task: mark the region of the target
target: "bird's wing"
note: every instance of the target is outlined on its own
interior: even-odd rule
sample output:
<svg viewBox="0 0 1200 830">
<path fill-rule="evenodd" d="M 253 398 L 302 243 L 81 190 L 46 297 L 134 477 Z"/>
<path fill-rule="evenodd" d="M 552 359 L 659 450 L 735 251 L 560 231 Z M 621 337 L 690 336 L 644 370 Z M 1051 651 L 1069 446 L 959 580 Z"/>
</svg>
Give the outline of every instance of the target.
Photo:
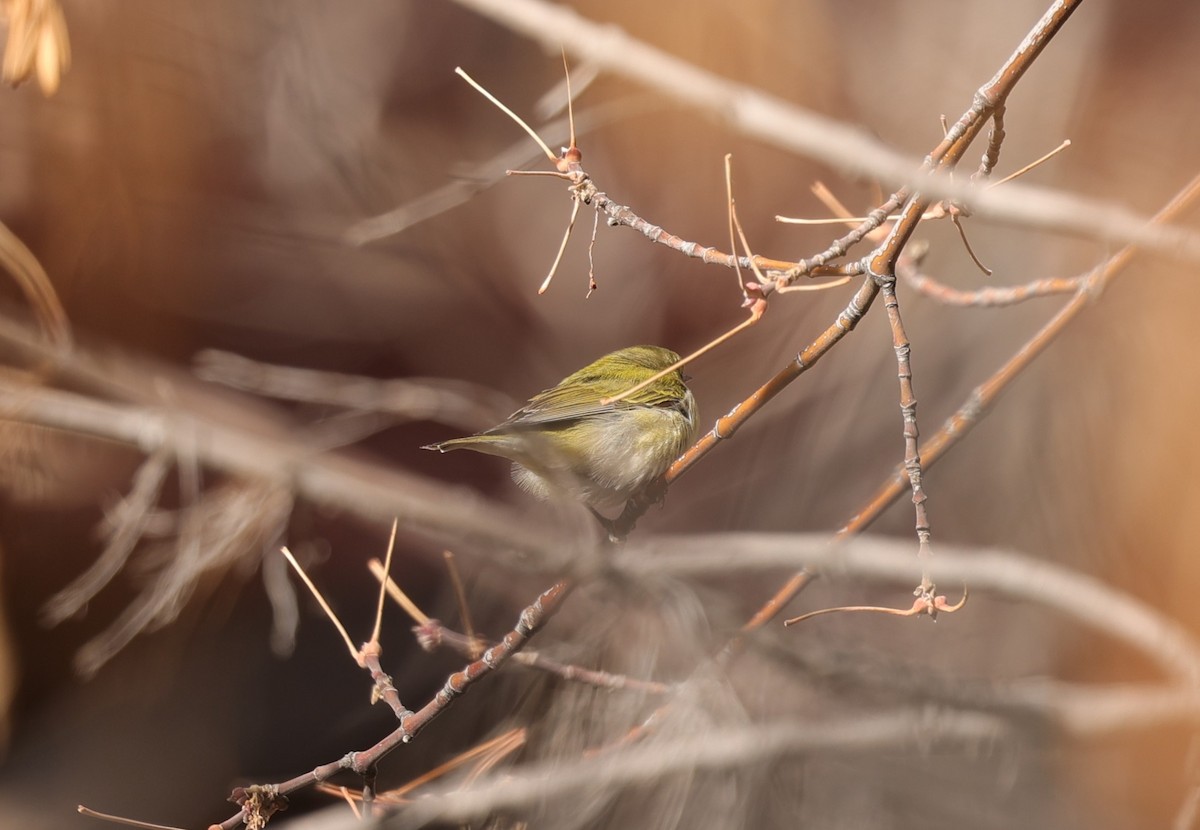
<svg viewBox="0 0 1200 830">
<path fill-rule="evenodd" d="M 596 400 L 556 405 L 537 405 L 533 402 L 514 413 L 502 423 L 486 432 L 491 433 L 499 433 L 520 430 L 526 428 L 556 424 L 563 424 L 583 418 L 595 416 L 613 412 L 621 408 L 628 408 L 623 402 L 612 404 L 602 404 Z"/>
<path fill-rule="evenodd" d="M 610 382 L 593 380 L 589 385 L 588 393 L 581 398 L 578 388 L 558 386 L 544 391 L 535 396 L 524 406 L 502 423 L 488 432 L 492 433 L 519 430 L 529 427 L 558 424 L 609 413 L 637 406 L 639 402 L 624 400 L 613 403 L 600 403 L 606 398 L 617 395 L 629 387 L 627 382 Z"/>
<path fill-rule="evenodd" d="M 625 379 L 587 378 L 588 393 L 581 397 L 578 386 L 570 383 L 573 376 L 562 384 L 537 394 L 523 407 L 485 434 L 493 434 L 516 431 L 531 427 L 565 423 L 583 418 L 636 408 L 665 406 L 678 403 L 679 398 L 664 394 L 661 390 L 653 387 L 644 388 L 626 398 L 612 403 L 601 403 L 606 399 L 622 394 L 635 384 Z"/>
</svg>

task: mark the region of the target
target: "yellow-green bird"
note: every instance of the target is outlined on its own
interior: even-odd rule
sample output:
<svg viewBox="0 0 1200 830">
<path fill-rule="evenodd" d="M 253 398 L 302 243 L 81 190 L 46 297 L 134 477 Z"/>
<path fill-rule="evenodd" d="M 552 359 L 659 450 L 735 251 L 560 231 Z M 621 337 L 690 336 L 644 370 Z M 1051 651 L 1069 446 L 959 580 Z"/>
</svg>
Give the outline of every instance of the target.
<svg viewBox="0 0 1200 830">
<path fill-rule="evenodd" d="M 619 506 L 657 479 L 692 442 L 696 434 L 697 420 L 695 400 L 678 368 L 622 400 L 604 403 L 679 361 L 679 356 L 669 349 L 643 345 L 616 350 L 570 375 L 555 386 L 539 393 L 502 423 L 479 434 L 428 445 L 422 448 L 442 452 L 463 449 L 499 456 L 513 461 L 512 475 L 519 487 L 544 500 L 555 493 L 568 493 L 595 510 Z"/>
</svg>

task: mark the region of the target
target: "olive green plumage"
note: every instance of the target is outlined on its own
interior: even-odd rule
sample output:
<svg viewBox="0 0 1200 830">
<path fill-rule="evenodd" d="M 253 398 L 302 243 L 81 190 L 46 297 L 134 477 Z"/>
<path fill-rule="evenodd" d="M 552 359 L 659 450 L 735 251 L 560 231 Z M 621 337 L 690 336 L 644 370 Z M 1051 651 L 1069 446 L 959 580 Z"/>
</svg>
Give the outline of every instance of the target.
<svg viewBox="0 0 1200 830">
<path fill-rule="evenodd" d="M 635 346 L 613 352 L 580 369 L 550 389 L 540 392 L 502 423 L 479 434 L 422 447 L 442 452 L 464 449 L 503 457 L 513 461 L 513 478 L 523 489 L 544 500 L 556 492 L 566 492 L 595 508 L 617 506 L 658 478 L 693 441 L 696 431 L 696 405 L 680 371 L 675 370 L 623 400 L 610 403 L 601 402 L 622 393 L 680 360 L 675 352 L 656 346 Z"/>
</svg>

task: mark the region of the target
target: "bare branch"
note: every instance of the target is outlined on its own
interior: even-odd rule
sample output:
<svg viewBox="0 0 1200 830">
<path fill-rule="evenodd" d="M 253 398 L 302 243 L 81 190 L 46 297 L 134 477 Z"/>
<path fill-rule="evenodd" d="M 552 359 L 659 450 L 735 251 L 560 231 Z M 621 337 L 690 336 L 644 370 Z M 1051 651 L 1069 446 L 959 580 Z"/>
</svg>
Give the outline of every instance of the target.
<svg viewBox="0 0 1200 830">
<path fill-rule="evenodd" d="M 160 449 L 149 455 L 136 474 L 129 496 L 114 509 L 108 543 L 103 551 L 89 569 L 46 603 L 43 614 L 44 620 L 51 625 L 60 623 L 81 609 L 103 589 L 124 566 L 143 534 L 151 512 L 158 499 L 160 490 L 170 463 L 170 455 Z"/>
<path fill-rule="evenodd" d="M 670 775 L 686 771 L 728 769 L 801 752 L 844 753 L 876 751 L 887 748 L 935 744 L 971 744 L 1004 738 L 1010 730 L 1003 721 L 991 715 L 922 709 L 862 715 L 816 723 L 809 721 L 782 721 L 663 740 L 623 748 L 577 761 L 550 761 L 507 770 L 504 775 L 482 781 L 474 786 L 432 791 L 393 818 L 391 826 L 414 829 L 432 822 L 465 822 L 500 811 L 533 805 L 577 791 L 612 792 L 634 785 L 644 785 Z"/>
<path fill-rule="evenodd" d="M 65 352 L 72 344 L 70 325 L 65 311 L 49 277 L 35 256 L 7 226 L 0 222 L 0 266 L 9 272 L 24 294 L 48 339 L 56 345 L 58 349 Z"/>
<path fill-rule="evenodd" d="M 994 592 L 1010 598 L 1047 606 L 1134 648 L 1155 660 L 1168 674 L 1184 682 L 1200 684 L 1200 648 L 1183 628 L 1150 606 L 1087 575 L 1017 553 L 991 549 L 969 549 L 942 544 L 930 564 L 930 574 L 936 582 L 971 585 L 973 591 Z M 699 536 L 664 537 L 629 545 L 612 559 L 613 566 L 632 576 L 659 572 L 694 575 L 803 567 L 814 572 L 855 575 L 862 578 L 901 583 L 911 581 L 915 573 L 909 543 L 865 537 L 834 544 L 828 535 L 730 533 Z"/>
<path fill-rule="evenodd" d="M 540 147 L 552 163 L 558 158 L 550 149 L 546 143 L 532 127 L 474 79 L 460 67 L 456 67 L 454 71 L 489 101 L 507 115 L 524 130 Z"/>
<path fill-rule="evenodd" d="M 370 572 L 381 584 L 394 601 L 401 606 L 419 626 L 427 623 L 431 620 L 406 594 L 385 570 L 383 564 L 377 559 L 371 559 L 368 563 Z"/>
<path fill-rule="evenodd" d="M 487 387 L 463 381 L 435 378 L 382 379 L 266 363 L 228 352 L 206 349 L 197 355 L 194 362 L 196 375 L 200 378 L 269 397 L 342 407 L 357 413 L 379 413 L 397 420 L 433 420 L 473 431 L 495 422 L 497 418 L 513 409 L 513 401 Z"/>
<path fill-rule="evenodd" d="M 322 594 L 286 546 L 281 548 L 281 553 L 296 572 L 314 597 L 343 640 L 352 658 L 361 666 L 362 660 L 359 650 L 354 644 L 344 626 L 336 614 L 329 605 Z"/>
<path fill-rule="evenodd" d="M 472 494 L 396 469 L 337 454 L 312 455 L 310 447 L 292 437 L 285 421 L 265 419 L 253 408 L 212 410 L 179 409 L 111 403 L 79 394 L 18 384 L 0 377 L 0 418 L 29 422 L 117 441 L 150 451 L 163 446 L 174 451 L 188 434 L 202 462 L 222 471 L 288 488 L 320 502 L 338 505 L 363 516 L 388 521 L 397 516 L 409 529 L 420 529 L 446 539 L 492 540 L 504 547 L 543 552 L 557 559 L 565 548 L 549 543 L 546 530 L 532 527 L 528 519 L 490 505 Z M 171 369 L 161 366 L 148 376 L 172 377 Z"/>
<path fill-rule="evenodd" d="M 1200 260 L 1200 234 L 1177 227 L 1147 224 L 1149 220 L 1119 206 L 1085 199 L 1061 191 L 1016 184 L 988 191 L 950 178 L 946 173 L 926 174 L 917 161 L 891 150 L 860 130 L 695 67 L 630 36 L 615 26 L 595 24 L 568 7 L 540 0 L 456 0 L 461 4 L 557 52 L 560 46 L 609 73 L 625 77 L 692 107 L 719 114 L 741 132 L 836 167 L 850 178 L 874 178 L 895 187 L 918 188 L 926 197 L 960 202 L 975 214 L 1006 223 L 1080 235 L 1107 243 L 1113 241 L 1138 245 L 1162 254 Z M 1028 66 L 1081 0 L 1058 0 L 1011 57 Z M 1020 76 L 1005 69 L 997 74 L 996 81 L 1013 82 Z"/>
</svg>

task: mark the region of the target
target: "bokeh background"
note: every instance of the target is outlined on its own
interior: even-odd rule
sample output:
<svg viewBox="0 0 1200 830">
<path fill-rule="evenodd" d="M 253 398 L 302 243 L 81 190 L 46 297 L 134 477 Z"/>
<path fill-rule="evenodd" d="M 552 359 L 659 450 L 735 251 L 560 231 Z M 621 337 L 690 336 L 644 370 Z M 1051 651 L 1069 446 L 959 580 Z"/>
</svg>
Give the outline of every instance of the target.
<svg viewBox="0 0 1200 830">
<path fill-rule="evenodd" d="M 82 346 L 187 373 L 202 350 L 222 349 L 265 361 L 381 378 L 436 377 L 467 380 L 519 401 L 604 352 L 640 341 L 690 351 L 743 318 L 733 276 L 601 223 L 593 249 L 598 290 L 586 299 L 591 216 L 584 210 L 552 288 L 537 296 L 570 210 L 559 181 L 499 178 L 468 200 L 398 233 L 359 245 L 346 234 L 455 180 L 523 138 L 516 127 L 452 73 L 461 64 L 518 112 L 531 115 L 561 79 L 560 57 L 450 2 L 222 2 L 62 0 L 73 61 L 52 98 L 30 84 L 0 93 L 0 218 L 45 265 Z M 222 801 L 233 783 L 286 778 L 373 742 L 390 727 L 387 713 L 366 706 L 366 682 L 306 597 L 293 652 L 271 651 L 272 614 L 257 572 L 259 551 L 205 584 L 175 624 L 139 638 L 89 680 L 73 672 L 73 654 L 109 625 L 145 584 L 145 567 L 125 573 L 80 616 L 52 629 L 38 623 L 41 606 L 98 555 L 97 526 L 128 485 L 141 456 L 91 439 L 22 432 L 1 447 L 0 534 L 8 735 L 0 771 L 0 827 L 84 827 L 74 804 L 182 826 L 203 826 L 232 812 Z M 1011 388 L 986 422 L 926 477 L 935 541 L 1014 548 L 1098 576 L 1196 629 L 1200 527 L 1196 264 L 1144 256 Z M 1189 732 L 1175 724 L 1082 744 L 1045 730 L 1014 746 L 794 758 L 745 771 L 721 787 L 697 777 L 573 812 L 588 826 L 994 826 L 1127 827 L 1169 822 L 1187 792 Z M 940 114 L 955 120 L 1045 9 L 1043 2 L 644 2 L 572 3 L 574 8 L 698 65 L 854 125 L 918 159 L 941 138 Z M 1092 0 L 1076 13 L 1009 100 L 1003 174 L 1070 138 L 1074 146 L 1028 179 L 1151 214 L 1200 169 L 1200 5 L 1183 0 L 1133 4 Z M 1038 675 L 1090 682 L 1155 679 L 1145 661 L 1036 607 L 983 597 L 944 623 L 832 617 L 800 630 L 767 630 L 719 701 L 695 705 L 712 720 L 797 711 L 814 718 L 895 701 L 937 700 L 937 690 Z M 638 532 L 834 531 L 903 457 L 894 360 L 884 315 L 874 312 L 828 358 L 677 484 Z M 580 95 L 576 115 L 601 121 L 578 138 L 598 187 L 684 239 L 727 247 L 723 155 L 732 153 L 738 211 L 755 251 L 788 260 L 823 249 L 832 231 L 776 224 L 773 215 L 825 216 L 808 186 L 821 179 L 855 211 L 871 207 L 876 187 L 731 131 L 717 112 L 694 112 L 602 74 Z M 591 587 L 546 635 L 555 648 L 585 663 L 677 680 L 764 599 L 778 579 L 764 575 L 720 581 Z M 478 690 L 382 770 L 395 785 L 507 725 L 533 726 L 532 758 L 564 753 L 583 735 L 614 737 L 649 710 L 517 671 Z M 927 435 L 1059 306 L 1058 298 L 997 310 L 952 309 L 903 290 L 922 423 Z M 761 324 L 689 369 L 706 427 L 805 346 L 846 304 L 851 289 L 778 297 Z M 927 271 L 962 289 L 1078 273 L 1107 257 L 1116 245 L 968 220 L 971 243 L 995 276 L 979 274 L 948 224 L 922 226 Z M 373 588 L 363 562 L 382 553 L 387 525 L 301 499 L 285 530 L 353 631 L 367 631 Z M 422 454 L 417 448 L 456 429 L 428 421 L 391 426 L 355 442 L 356 456 L 462 485 L 526 510 L 503 465 L 482 457 Z M 479 625 L 498 636 L 547 579 L 468 551 L 459 557 Z M 397 570 L 430 614 L 457 618 L 437 544 L 402 534 Z M 425 699 L 459 661 L 418 651 L 396 614 L 384 641 L 405 702 Z M 906 605 L 906 592 L 843 579 L 824 580 L 802 596 L 803 609 L 861 601 Z M 327 407 L 267 403 L 299 428 L 332 414 Z M 896 504 L 871 531 L 911 535 L 911 507 Z M 4 314 L 25 315 L 20 291 L 0 281 Z M 165 502 L 183 504 L 181 485 L 167 483 Z M 568 826 L 550 807 L 541 826 Z"/>
</svg>

